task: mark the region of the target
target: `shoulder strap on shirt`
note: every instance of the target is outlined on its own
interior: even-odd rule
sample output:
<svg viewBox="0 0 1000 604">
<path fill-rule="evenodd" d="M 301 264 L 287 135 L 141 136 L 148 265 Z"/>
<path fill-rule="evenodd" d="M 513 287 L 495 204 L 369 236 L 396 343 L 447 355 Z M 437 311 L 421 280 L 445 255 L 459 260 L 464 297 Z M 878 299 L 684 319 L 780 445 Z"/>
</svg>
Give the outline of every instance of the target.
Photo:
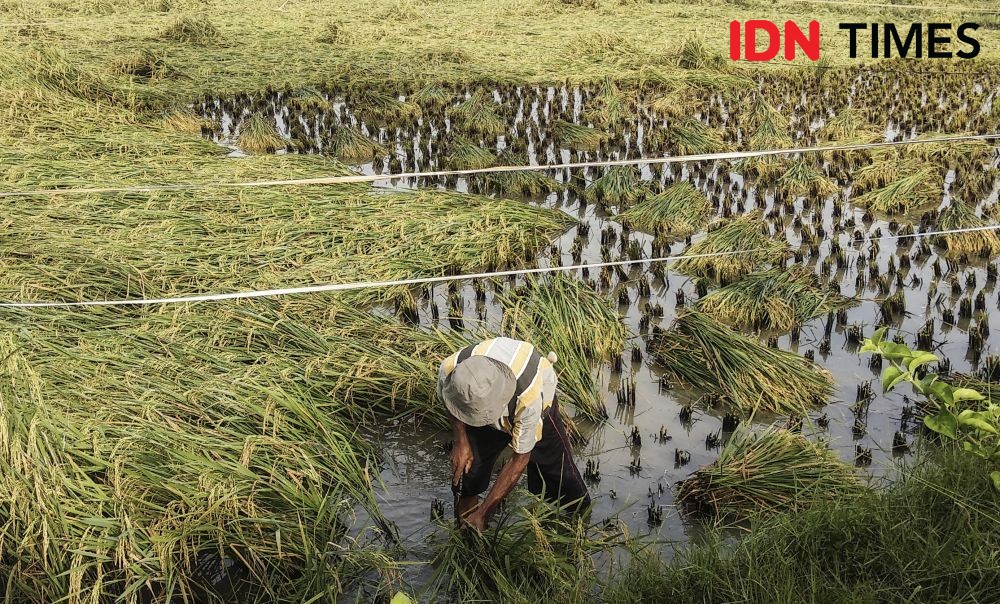
<svg viewBox="0 0 1000 604">
<path fill-rule="evenodd" d="M 515 392 L 508 404 L 508 420 L 511 428 L 513 428 L 517 407 L 518 398 L 530 385 L 536 376 L 541 357 L 536 348 L 533 350 L 528 359 L 524 369 L 518 378 Z"/>
</svg>

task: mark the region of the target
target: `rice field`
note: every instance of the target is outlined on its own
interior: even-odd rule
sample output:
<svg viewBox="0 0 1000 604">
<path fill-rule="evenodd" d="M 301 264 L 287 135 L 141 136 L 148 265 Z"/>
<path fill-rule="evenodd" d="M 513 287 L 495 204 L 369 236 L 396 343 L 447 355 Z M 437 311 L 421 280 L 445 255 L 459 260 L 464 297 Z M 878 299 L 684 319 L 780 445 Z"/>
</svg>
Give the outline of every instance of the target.
<svg viewBox="0 0 1000 604">
<path fill-rule="evenodd" d="M 21 27 L 0 27 L 0 38 L 17 50 L 0 59 L 4 118 L 0 126 L 0 190 L 201 182 L 196 190 L 6 197 L 0 252 L 0 300 L 86 300 L 151 297 L 605 263 L 540 275 L 467 279 L 429 285 L 171 306 L 76 309 L 0 309 L 1 574 L 10 594 L 23 601 L 332 601 L 438 588 L 461 600 L 477 582 L 497 597 L 546 582 L 553 598 L 579 602 L 592 588 L 566 565 L 587 567 L 643 536 L 684 542 L 722 517 L 802 509 L 818 493 L 857 494 L 919 447 L 921 408 L 902 394 L 880 396 L 878 361 L 855 353 L 864 336 L 886 323 L 901 341 L 944 358 L 935 370 L 991 394 L 1000 379 L 993 326 L 999 306 L 996 235 L 992 231 L 919 237 L 922 232 L 997 224 L 1000 190 L 1000 145 L 994 140 L 712 161 L 403 178 L 395 173 L 595 161 L 1000 131 L 1000 69 L 990 55 L 973 63 L 929 62 L 917 71 L 895 63 L 780 69 L 729 65 L 716 39 L 671 45 L 645 31 L 628 38 L 602 31 L 600 24 L 628 25 L 678 7 L 509 0 L 476 8 L 408 1 L 375 3 L 400 22 L 360 14 L 311 20 L 304 38 L 301 7 L 246 7 L 257 30 L 240 23 L 232 3 L 122 2 L 0 3 L 0 14 Z M 596 505 L 588 525 L 567 525 L 536 510 L 509 510 L 510 525 L 477 550 L 428 516 L 451 514 L 444 413 L 433 397 L 437 361 L 466 343 L 495 333 L 523 337 L 559 354 L 560 392 Z M 226 188 L 219 183 L 352 174 L 377 175 L 372 185 Z M 483 40 L 467 48 L 423 38 L 406 51 L 404 21 Z M 516 565 L 507 552 L 522 544 L 544 551 L 537 569 Z M 499 48 L 513 38 L 529 41 L 518 57 Z M 564 48 L 552 62 L 544 46 Z M 708 2 L 709 14 L 732 8 Z"/>
</svg>

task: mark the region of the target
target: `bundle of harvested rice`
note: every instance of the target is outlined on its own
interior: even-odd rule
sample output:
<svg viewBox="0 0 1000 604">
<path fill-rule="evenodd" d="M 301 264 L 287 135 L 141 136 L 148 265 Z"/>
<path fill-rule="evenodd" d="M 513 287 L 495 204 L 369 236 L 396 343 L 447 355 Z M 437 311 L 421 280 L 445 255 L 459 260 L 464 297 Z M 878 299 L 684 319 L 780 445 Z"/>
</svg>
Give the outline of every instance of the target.
<svg viewBox="0 0 1000 604">
<path fill-rule="evenodd" d="M 704 228 L 708 221 L 713 209 L 707 197 L 688 181 L 683 181 L 670 186 L 664 192 L 646 199 L 633 207 L 618 215 L 618 220 L 629 227 L 646 231 L 662 238 L 684 238 Z"/>
<path fill-rule="evenodd" d="M 584 125 L 571 123 L 564 120 L 558 120 L 553 125 L 553 132 L 556 140 L 560 145 L 564 147 L 582 150 L 589 150 L 596 149 L 603 142 L 610 138 L 607 134 L 599 130 Z"/>
<path fill-rule="evenodd" d="M 648 187 L 640 181 L 640 171 L 636 166 L 627 165 L 623 166 L 610 166 L 603 175 L 592 182 L 583 193 L 586 200 L 607 207 L 613 205 L 623 207 L 632 206 L 642 199 L 648 192 Z"/>
<path fill-rule="evenodd" d="M 771 513 L 786 510 L 800 510 L 817 501 L 861 494 L 864 489 L 851 467 L 840 460 L 836 453 L 824 445 L 811 442 L 804 436 L 773 425 L 759 434 L 754 434 L 748 424 L 741 424 L 731 436 L 715 462 L 699 469 L 678 484 L 678 501 L 689 510 L 716 516 L 740 519 L 758 512 Z"/>
<path fill-rule="evenodd" d="M 928 167 L 920 169 L 901 178 L 883 187 L 869 192 L 855 198 L 854 203 L 872 210 L 890 215 L 904 214 L 919 211 L 940 203 L 943 194 L 942 190 L 943 180 L 936 169 Z"/>
<path fill-rule="evenodd" d="M 781 261 L 788 249 L 786 242 L 773 239 L 770 234 L 768 224 L 763 220 L 758 210 L 737 218 L 718 221 L 710 225 L 708 234 L 702 239 L 691 245 L 674 265 L 677 270 L 689 275 L 718 280 L 723 285 L 733 282 L 769 263 L 776 263 Z M 728 255 L 695 257 L 700 255 L 723 253 Z"/>
<path fill-rule="evenodd" d="M 965 256 L 969 257 L 990 258 L 1000 253 L 1000 237 L 995 230 L 974 231 L 935 236 L 932 241 L 943 248 L 947 257 L 951 259 L 955 259 Z M 976 215 L 974 207 L 953 198 L 950 205 L 939 214 L 938 227 L 942 230 L 948 230 L 989 226 L 991 223 Z"/>
<path fill-rule="evenodd" d="M 698 301 L 697 309 L 733 327 L 746 329 L 787 331 L 815 317 L 856 304 L 856 300 L 844 297 L 835 291 L 822 287 L 814 273 L 802 267 L 776 268 L 748 275 L 739 281 L 713 291 Z"/>
<path fill-rule="evenodd" d="M 269 120 L 259 113 L 254 113 L 242 123 L 237 143 L 241 150 L 252 153 L 272 153 L 285 147 L 285 141 L 278 133 L 274 124 L 273 119 Z"/>
<path fill-rule="evenodd" d="M 702 312 L 690 311 L 678 316 L 672 329 L 651 339 L 648 346 L 649 354 L 676 378 L 708 393 L 718 395 L 747 415 L 759 410 L 785 414 L 803 415 L 816 405 L 824 403 L 832 390 L 833 382 L 829 373 L 801 356 L 765 346 L 757 339 L 740 334 Z"/>
</svg>

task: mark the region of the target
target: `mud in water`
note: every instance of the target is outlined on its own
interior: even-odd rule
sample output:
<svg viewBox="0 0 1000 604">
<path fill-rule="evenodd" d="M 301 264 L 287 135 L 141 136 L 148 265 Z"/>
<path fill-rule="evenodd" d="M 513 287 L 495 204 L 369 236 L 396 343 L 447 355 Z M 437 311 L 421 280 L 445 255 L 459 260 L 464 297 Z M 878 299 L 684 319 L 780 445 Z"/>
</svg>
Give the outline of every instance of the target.
<svg viewBox="0 0 1000 604">
<path fill-rule="evenodd" d="M 858 355 L 848 332 L 859 325 L 867 336 L 883 316 L 877 301 L 901 288 L 905 296 L 905 313 L 887 319 L 908 345 L 917 346 L 916 333 L 931 320 L 935 352 L 948 361 L 952 372 L 975 373 L 995 347 L 999 310 L 995 258 L 949 264 L 927 240 L 881 241 L 873 254 L 871 239 L 921 225 L 919 215 L 878 217 L 850 204 L 851 170 L 871 161 L 869 156 L 835 156 L 817 164 L 838 183 L 841 192 L 823 199 L 802 197 L 792 200 L 776 195 L 773 180 L 746 180 L 731 162 L 711 162 L 668 167 L 641 165 L 642 178 L 655 190 L 688 179 L 710 198 L 719 217 L 761 210 L 776 238 L 783 238 L 800 253 L 791 263 L 812 267 L 823 282 L 838 283 L 842 294 L 862 299 L 842 317 L 822 316 L 803 325 L 796 342 L 790 333 L 772 334 L 779 348 L 811 355 L 835 377 L 835 395 L 803 420 L 801 431 L 825 440 L 847 461 L 854 464 L 859 451 L 870 450 L 872 462 L 859 470 L 880 477 L 911 456 L 918 439 L 920 421 L 904 392 L 882 396 L 878 367 L 869 367 L 869 356 Z M 694 106 L 686 116 L 654 111 L 649 104 L 665 90 L 653 88 L 627 92 L 628 116 L 599 128 L 612 136 L 595 150 L 583 151 L 562 146 L 552 130 L 556 119 L 587 124 L 601 94 L 601 86 L 497 87 L 487 91 L 489 107 L 506 122 L 503 133 L 492 137 L 455 123 L 447 111 L 474 93 L 476 88 L 449 90 L 446 103 L 421 107 L 421 117 L 366 118 L 357 95 L 334 89 L 315 92 L 305 104 L 302 92 L 286 91 L 227 99 L 207 99 L 194 108 L 220 125 L 206 136 L 233 146 L 241 121 L 254 111 L 270 113 L 292 152 L 328 152 L 330 135 L 348 124 L 392 151 L 355 167 L 368 174 L 443 169 L 450 145 L 461 136 L 495 153 L 511 150 L 532 164 L 677 154 L 669 133 L 673 125 L 692 118 L 719 130 L 727 144 L 736 146 L 748 136 L 726 94 L 696 88 Z M 677 311 L 678 291 L 689 305 L 699 298 L 694 281 L 667 268 L 662 279 L 649 274 L 649 263 L 627 270 L 628 280 L 612 273 L 607 291 L 627 289 L 630 303 L 619 308 L 642 358 L 635 362 L 630 345 L 623 353 L 619 368 L 610 362 L 600 368 L 610 419 L 598 425 L 578 424 L 588 441 L 576 452 L 579 465 L 600 464 L 600 481 L 591 481 L 595 521 L 617 515 L 634 531 L 681 543 L 697 535 L 701 525 L 674 509 L 673 484 L 701 465 L 712 462 L 728 434 L 722 427 L 726 409 L 707 403 L 699 392 L 660 383 L 661 370 L 646 354 L 645 341 L 651 329 L 668 329 Z M 807 77 L 790 84 L 755 83 L 790 122 L 790 135 L 796 146 L 815 144 L 819 128 L 846 106 L 865 107 L 868 121 L 889 141 L 934 132 L 997 131 L 993 105 L 1000 79 L 991 74 L 933 78 L 908 73 L 876 74 L 858 70 L 830 75 L 818 84 Z M 444 501 L 446 517 L 451 515 L 447 433 L 407 422 L 371 435 L 385 456 L 378 496 L 385 514 L 396 526 L 411 560 L 426 560 L 435 525 L 429 522 L 433 501 Z M 569 185 L 565 190 L 524 200 L 566 212 L 590 228 L 582 248 L 572 252 L 579 227 L 573 227 L 537 260 L 540 266 L 602 262 L 601 232 L 613 229 L 617 239 L 602 258 L 627 259 L 621 239 L 639 244 L 644 258 L 683 253 L 685 240 L 667 245 L 640 231 L 622 232 L 613 204 L 587 204 L 580 192 L 603 173 L 602 169 L 552 170 L 548 176 Z M 945 180 L 942 203 L 958 190 L 965 201 L 983 208 L 996 203 L 999 189 L 996 151 L 991 165 L 937 165 Z M 487 286 L 486 301 L 477 303 L 473 283 L 462 283 L 464 323 L 498 326 L 501 312 Z M 432 187 L 501 195 L 484 179 L 383 180 L 375 186 L 403 188 Z M 438 286 L 418 307 L 419 323 L 461 328 L 451 321 L 446 287 Z M 636 407 L 617 408 L 617 393 L 621 383 L 635 381 Z M 663 307 L 663 315 L 640 327 L 646 302 Z M 974 320 L 961 315 L 962 301 L 973 306 L 981 293 L 982 314 Z M 663 506 L 662 524 L 650 526 L 646 506 Z M 650 297 L 639 296 L 636 278 L 650 278 Z M 983 349 L 970 348 L 970 332 L 982 329 Z M 841 266 L 830 253 L 835 240 L 847 257 Z M 870 383 L 874 396 L 858 403 L 859 387 Z M 909 451 L 892 446 L 897 431 L 910 443 Z M 789 417 L 756 417 L 760 423 L 787 422 Z M 898 268 L 903 254 L 912 259 L 909 269 Z M 678 450 L 690 455 L 685 464 L 676 464 Z M 975 186 L 968 178 L 992 170 Z M 641 446 L 632 446 L 633 427 L 641 438 Z M 941 320 L 950 311 L 955 317 L 953 326 Z M 889 274 L 890 291 L 877 282 Z M 585 277 L 597 281 L 597 270 Z"/>
</svg>

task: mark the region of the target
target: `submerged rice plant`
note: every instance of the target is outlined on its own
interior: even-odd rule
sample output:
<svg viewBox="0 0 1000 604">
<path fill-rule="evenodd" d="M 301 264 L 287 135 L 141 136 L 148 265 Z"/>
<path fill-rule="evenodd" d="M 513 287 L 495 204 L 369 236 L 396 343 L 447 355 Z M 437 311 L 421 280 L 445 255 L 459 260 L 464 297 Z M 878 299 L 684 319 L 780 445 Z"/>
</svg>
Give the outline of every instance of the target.
<svg viewBox="0 0 1000 604">
<path fill-rule="evenodd" d="M 788 250 L 787 244 L 771 237 L 768 225 L 762 218 L 758 210 L 737 218 L 718 221 L 709 226 L 709 232 L 705 237 L 688 247 L 684 254 L 674 265 L 677 270 L 686 274 L 716 280 L 723 284 L 731 283 L 769 263 L 779 262 Z M 713 254 L 724 253 L 728 255 L 697 257 L 704 254 Z"/>
<path fill-rule="evenodd" d="M 588 201 L 606 206 L 613 205 L 624 207 L 632 206 L 643 198 L 648 192 L 648 188 L 640 179 L 640 171 L 635 165 L 610 166 L 603 175 L 592 182 L 584 192 L 584 198 Z"/>
<path fill-rule="evenodd" d="M 940 202 L 942 197 L 942 179 L 937 170 L 929 167 L 921 169 L 902 177 L 887 185 L 854 198 L 854 203 L 872 210 L 891 215 L 903 214 L 918 211 L 929 207 Z"/>
<path fill-rule="evenodd" d="M 570 148 L 584 150 L 589 150 L 596 149 L 603 142 L 608 139 L 608 135 L 602 131 L 580 124 L 576 124 L 562 120 L 557 120 L 553 126 L 553 131 L 557 141 L 563 146 Z"/>
<path fill-rule="evenodd" d="M 1000 237 L 995 230 L 976 231 L 950 234 L 937 236 L 932 239 L 934 243 L 944 248 L 946 257 L 953 259 L 957 259 L 963 256 L 983 258 L 991 258 L 1000 254 Z M 950 205 L 941 212 L 938 219 L 938 227 L 942 230 L 948 230 L 989 226 L 993 224 L 978 216 L 973 207 L 959 200 L 952 199 Z"/>
<path fill-rule="evenodd" d="M 818 501 L 859 495 L 865 489 L 850 467 L 825 445 L 812 442 L 800 434 L 773 425 L 755 435 L 747 424 L 741 424 L 723 447 L 716 461 L 698 470 L 678 484 L 678 502 L 688 509 L 720 517 L 743 518 L 759 512 L 771 513 L 788 510 L 801 510 Z"/>
<path fill-rule="evenodd" d="M 254 113 L 241 124 L 237 144 L 242 150 L 252 153 L 271 153 L 284 148 L 286 142 L 276 130 L 273 120 L 269 120 L 259 113 Z"/>
<path fill-rule="evenodd" d="M 758 94 L 747 118 L 747 125 L 752 131 L 748 139 L 748 150 L 763 150 L 786 149 L 793 146 L 792 140 L 789 134 L 789 120 Z M 772 177 L 781 172 L 781 168 L 787 161 L 787 156 L 773 155 L 745 158 L 738 163 L 739 169 L 755 177 L 762 178 Z"/>
<path fill-rule="evenodd" d="M 611 300 L 587 286 L 580 280 L 560 273 L 548 278 L 529 278 L 523 287 L 496 296 L 504 309 L 501 333 L 533 343 L 543 352 L 555 351 L 559 358 L 556 368 L 559 378 L 559 389 L 584 417 L 594 420 L 601 419 L 603 412 L 602 393 L 597 381 L 597 365 L 621 354 L 628 336 L 628 330 Z"/>
<path fill-rule="evenodd" d="M 651 339 L 648 345 L 649 353 L 666 371 L 682 381 L 707 393 L 718 395 L 748 416 L 759 410 L 778 413 L 803 415 L 814 406 L 825 402 L 834 387 L 829 373 L 801 356 L 765 346 L 757 339 L 740 334 L 702 312 L 690 311 L 678 316 L 671 330 Z"/>
<path fill-rule="evenodd" d="M 496 191 L 503 195 L 526 196 L 534 197 L 563 189 L 563 184 L 539 170 L 512 170 L 510 171 L 488 173 L 481 176 L 488 189 Z M 498 165 L 513 166 L 521 166 L 527 164 L 527 157 L 523 154 L 516 154 L 506 150 L 499 155 L 496 162 Z"/>
<path fill-rule="evenodd" d="M 648 198 L 633 207 L 618 215 L 618 220 L 632 228 L 640 229 L 661 237 L 684 238 L 702 229 L 707 223 L 712 213 L 713 208 L 706 196 L 688 181 L 673 184 L 662 193 Z"/>
<path fill-rule="evenodd" d="M 844 297 L 835 291 L 822 287 L 814 273 L 802 267 L 786 268 L 782 267 L 748 275 L 736 282 L 711 292 L 698 301 L 697 309 L 733 327 L 760 330 L 773 330 L 786 331 L 815 317 L 854 305 L 857 301 Z"/>
</svg>

